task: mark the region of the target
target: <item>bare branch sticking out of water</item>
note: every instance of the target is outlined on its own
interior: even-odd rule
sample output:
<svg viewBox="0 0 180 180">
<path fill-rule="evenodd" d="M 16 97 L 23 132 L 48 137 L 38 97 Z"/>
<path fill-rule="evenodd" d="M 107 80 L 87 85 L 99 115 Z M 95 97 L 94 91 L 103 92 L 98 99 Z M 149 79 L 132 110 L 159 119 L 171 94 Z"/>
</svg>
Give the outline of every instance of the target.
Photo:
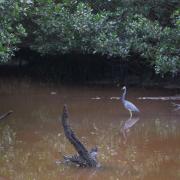
<svg viewBox="0 0 180 180">
<path fill-rule="evenodd" d="M 175 106 L 174 112 L 175 111 L 176 111 L 180 110 L 180 104 L 175 104 L 177 103 L 172 102 L 172 105 Z"/>
<path fill-rule="evenodd" d="M 12 113 L 14 112 L 12 111 L 8 111 L 8 112 L 0 116 L 0 120 L 4 119 L 5 118 L 11 114 Z"/>
<path fill-rule="evenodd" d="M 69 163 L 67 162 L 73 163 L 82 167 L 98 167 L 99 165 L 99 163 L 97 161 L 97 147 L 93 148 L 89 151 L 85 148 L 85 147 L 80 141 L 71 128 L 69 124 L 68 118 L 69 116 L 66 105 L 64 105 L 61 121 L 63 126 L 65 135 L 66 137 L 74 147 L 78 154 L 65 156 L 64 157 L 65 162 Z"/>
</svg>

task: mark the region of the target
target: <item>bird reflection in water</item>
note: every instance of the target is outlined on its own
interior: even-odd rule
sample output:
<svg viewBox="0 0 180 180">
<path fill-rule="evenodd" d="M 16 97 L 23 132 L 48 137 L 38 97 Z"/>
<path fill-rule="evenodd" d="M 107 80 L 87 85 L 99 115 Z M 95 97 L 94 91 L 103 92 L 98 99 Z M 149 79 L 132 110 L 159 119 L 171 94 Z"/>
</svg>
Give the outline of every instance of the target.
<svg viewBox="0 0 180 180">
<path fill-rule="evenodd" d="M 124 141 L 125 144 L 127 141 L 127 135 L 131 128 L 138 122 L 140 118 L 138 117 L 131 117 L 125 121 L 122 126 L 120 131 L 123 137 Z"/>
</svg>

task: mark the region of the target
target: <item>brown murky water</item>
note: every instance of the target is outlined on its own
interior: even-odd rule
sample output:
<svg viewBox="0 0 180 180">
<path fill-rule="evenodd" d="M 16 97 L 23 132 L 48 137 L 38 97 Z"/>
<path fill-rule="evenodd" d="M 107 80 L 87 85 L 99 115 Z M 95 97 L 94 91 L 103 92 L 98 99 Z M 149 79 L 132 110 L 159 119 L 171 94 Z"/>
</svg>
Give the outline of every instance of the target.
<svg viewBox="0 0 180 180">
<path fill-rule="evenodd" d="M 150 180 L 154 179 L 173 180 L 180 179 L 180 112 L 174 112 L 171 101 L 153 100 L 141 100 L 137 97 L 156 96 L 173 96 L 180 93 L 176 90 L 128 88 L 128 99 L 135 103 L 141 111 L 140 117 L 130 120 L 128 112 L 124 110 L 120 102 L 117 98 L 120 94 L 120 87 L 108 87 L 60 86 L 51 86 L 51 85 L 26 82 L 8 81 L 3 80 L 0 84 L 0 114 L 1 114 L 11 109 L 15 112 L 7 118 L 0 122 L 0 179 L 29 180 L 75 179 L 82 180 L 90 179 L 101 180 L 111 180 L 146 179 Z M 97 144 L 99 151 L 98 159 L 101 164 L 101 168 L 97 169 L 84 169 L 77 167 L 60 164 L 56 164 L 56 160 L 62 159 L 62 155 L 74 153 L 74 149 L 65 137 L 59 120 L 64 102 L 68 105 L 70 116 L 70 122 L 72 127 L 78 136 L 89 149 Z M 122 127 L 129 128 L 124 135 L 122 132 Z"/>
</svg>

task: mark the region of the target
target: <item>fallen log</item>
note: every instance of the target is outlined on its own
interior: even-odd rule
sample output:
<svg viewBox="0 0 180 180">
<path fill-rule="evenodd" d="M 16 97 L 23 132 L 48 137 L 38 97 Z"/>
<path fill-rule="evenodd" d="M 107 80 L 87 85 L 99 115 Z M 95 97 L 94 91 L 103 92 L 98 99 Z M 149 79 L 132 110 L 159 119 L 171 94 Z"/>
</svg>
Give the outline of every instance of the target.
<svg viewBox="0 0 180 180">
<path fill-rule="evenodd" d="M 89 151 L 86 148 L 80 141 L 71 128 L 69 124 L 68 116 L 69 118 L 67 107 L 68 106 L 64 105 L 61 121 L 63 126 L 64 132 L 66 137 L 74 147 L 78 154 L 72 155 L 64 156 L 64 162 L 69 162 L 77 165 L 81 167 L 99 167 L 99 164 L 97 160 L 97 156 L 98 150 L 97 152 L 97 147 L 93 148 Z"/>
<path fill-rule="evenodd" d="M 0 116 L 0 120 L 4 119 L 5 118 L 11 114 L 12 113 L 14 112 L 12 111 L 8 111 L 8 112 Z"/>
</svg>

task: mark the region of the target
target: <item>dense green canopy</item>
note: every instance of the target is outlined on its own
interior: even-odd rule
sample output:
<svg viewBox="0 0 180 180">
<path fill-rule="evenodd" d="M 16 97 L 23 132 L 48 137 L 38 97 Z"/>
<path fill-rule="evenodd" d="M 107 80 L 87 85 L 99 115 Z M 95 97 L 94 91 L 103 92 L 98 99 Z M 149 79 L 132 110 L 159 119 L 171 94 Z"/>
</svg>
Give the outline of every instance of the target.
<svg viewBox="0 0 180 180">
<path fill-rule="evenodd" d="M 23 46 L 26 46 L 42 54 L 59 54 L 75 52 L 86 54 L 98 54 L 119 57 L 123 60 L 129 60 L 132 54 L 137 54 L 150 66 L 154 67 L 155 71 L 162 74 L 169 73 L 175 74 L 180 71 L 180 15 L 179 0 L 162 0 L 156 1 L 150 0 L 146 1 L 136 0 L 109 0 L 105 1 L 99 0 L 95 1 L 89 0 L 84 1 L 76 0 L 25 0 L 9 0 L 0 3 L 0 62 L 9 60 L 15 50 Z"/>
</svg>

